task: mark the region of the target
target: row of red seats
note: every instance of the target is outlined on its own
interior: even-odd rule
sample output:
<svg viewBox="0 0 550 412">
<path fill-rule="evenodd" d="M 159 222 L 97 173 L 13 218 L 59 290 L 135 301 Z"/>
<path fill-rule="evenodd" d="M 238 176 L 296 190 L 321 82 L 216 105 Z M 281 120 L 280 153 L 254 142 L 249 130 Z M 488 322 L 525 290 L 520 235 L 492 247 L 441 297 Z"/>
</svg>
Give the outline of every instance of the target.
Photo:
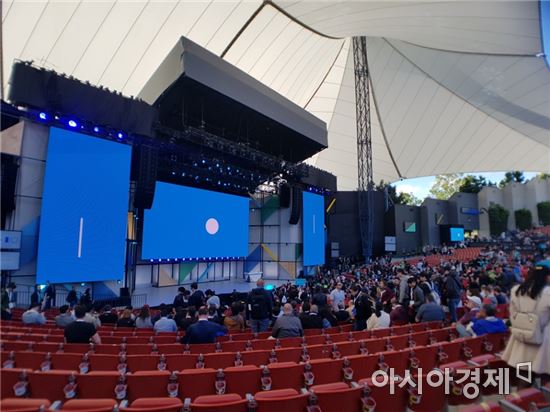
<svg viewBox="0 0 550 412">
<path fill-rule="evenodd" d="M 434 345 L 370 355 L 353 355 L 336 359 L 314 359 L 304 362 L 288 362 L 266 363 L 267 366 L 256 366 L 252 365 L 232 366 L 221 369 L 209 368 L 191 368 L 182 370 L 176 374 L 165 371 L 138 371 L 124 375 L 116 371 L 94 371 L 81 375 L 72 370 L 50 370 L 45 372 L 19 368 L 2 369 L 2 397 L 13 397 L 13 386 L 19 381 L 28 381 L 27 391 L 34 398 L 65 399 L 63 388 L 71 379 L 75 379 L 78 387 L 77 396 L 81 398 L 102 398 L 112 396 L 114 388 L 119 384 L 122 376 L 128 385 L 128 393 L 119 399 L 133 400 L 139 397 L 150 397 L 165 396 L 171 379 L 178 379 L 182 392 L 180 396 L 192 398 L 203 395 L 213 394 L 221 375 L 228 392 L 241 394 L 254 393 L 265 388 L 265 378 L 269 377 L 270 389 L 302 388 L 306 382 L 307 386 L 344 381 L 348 382 L 369 378 L 375 371 L 393 369 L 396 374 L 404 374 L 406 370 L 416 371 L 420 368 L 428 372 L 437 366 L 468 361 L 484 354 L 489 349 L 496 351 L 501 347 L 489 347 L 485 345 L 483 337 L 458 339 L 452 342 L 439 343 Z"/>
<path fill-rule="evenodd" d="M 444 261 L 457 260 L 465 263 L 477 258 L 480 254 L 482 249 L 478 247 L 470 247 L 472 248 L 458 249 L 454 249 L 454 250 L 452 255 L 431 255 L 423 258 L 428 265 L 433 266 L 439 265 L 442 259 Z M 411 258 L 406 260 L 408 264 L 415 265 L 420 261 L 420 258 Z"/>
<path fill-rule="evenodd" d="M 325 337 L 308 343 L 300 338 L 286 338 L 278 340 L 262 340 L 243 342 L 226 342 L 222 344 L 200 344 L 194 345 L 170 344 L 152 345 L 148 344 L 140 345 L 76 344 L 32 343 L 17 341 L 8 341 L 2 342 L 1 348 L 3 352 L 18 351 L 61 353 L 74 353 L 82 355 L 86 353 L 91 353 L 107 355 L 126 355 L 199 354 L 218 353 L 223 352 L 236 354 L 237 352 L 266 351 L 295 348 L 300 349 L 306 348 L 310 352 L 319 351 L 319 347 L 329 350 L 335 345 L 341 346 L 340 351 L 345 347 L 355 348 L 355 353 L 364 352 L 373 353 L 393 349 L 399 350 L 409 347 L 444 341 L 454 338 L 456 334 L 452 327 L 431 331 L 419 332 L 407 335 L 401 335 L 384 338 L 376 338 L 364 339 L 367 335 L 360 332 L 353 335 L 346 335 L 349 339 L 339 339 L 335 340 Z"/>
</svg>

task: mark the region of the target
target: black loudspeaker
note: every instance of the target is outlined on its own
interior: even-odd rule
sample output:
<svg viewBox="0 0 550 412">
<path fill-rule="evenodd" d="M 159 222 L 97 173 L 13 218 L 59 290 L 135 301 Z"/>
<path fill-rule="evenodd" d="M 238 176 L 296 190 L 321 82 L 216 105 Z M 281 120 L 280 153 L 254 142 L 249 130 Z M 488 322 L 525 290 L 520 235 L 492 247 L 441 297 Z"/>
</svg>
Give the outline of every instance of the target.
<svg viewBox="0 0 550 412">
<path fill-rule="evenodd" d="M 290 205 L 290 201 L 291 193 L 290 186 L 286 183 L 284 183 L 279 186 L 279 191 L 280 207 L 283 208 L 288 208 Z"/>
<path fill-rule="evenodd" d="M 137 164 L 136 189 L 134 200 L 134 207 L 140 209 L 149 209 L 152 207 L 156 185 L 158 164 L 158 149 L 151 146 L 144 145 L 137 147 L 137 155 L 138 159 Z"/>
<path fill-rule="evenodd" d="M 291 211 L 289 220 L 289 224 L 295 225 L 299 222 L 302 212 L 302 190 L 297 187 L 293 187 L 291 191 L 292 193 Z"/>
<path fill-rule="evenodd" d="M 122 298 L 126 298 L 130 297 L 129 287 L 121 287 L 120 290 L 120 297 Z"/>
</svg>

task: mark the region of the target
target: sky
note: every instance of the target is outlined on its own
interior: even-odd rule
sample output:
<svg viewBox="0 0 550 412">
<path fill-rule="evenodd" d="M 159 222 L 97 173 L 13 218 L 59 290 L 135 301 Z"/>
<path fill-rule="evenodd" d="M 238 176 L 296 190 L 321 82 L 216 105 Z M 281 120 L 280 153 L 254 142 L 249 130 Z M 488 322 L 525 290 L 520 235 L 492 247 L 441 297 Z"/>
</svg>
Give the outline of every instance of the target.
<svg viewBox="0 0 550 412">
<path fill-rule="evenodd" d="M 398 193 L 402 192 L 411 193 L 415 196 L 421 199 L 428 197 L 429 191 L 435 180 L 435 176 L 431 176 L 429 177 L 423 177 L 410 179 L 406 179 L 402 181 L 396 182 L 393 185 L 396 189 Z M 505 172 L 493 172 L 489 173 L 467 173 L 464 175 L 483 175 L 487 180 L 498 184 L 504 177 Z M 524 175 L 527 180 L 534 177 L 539 173 L 533 172 L 525 172 Z"/>
</svg>

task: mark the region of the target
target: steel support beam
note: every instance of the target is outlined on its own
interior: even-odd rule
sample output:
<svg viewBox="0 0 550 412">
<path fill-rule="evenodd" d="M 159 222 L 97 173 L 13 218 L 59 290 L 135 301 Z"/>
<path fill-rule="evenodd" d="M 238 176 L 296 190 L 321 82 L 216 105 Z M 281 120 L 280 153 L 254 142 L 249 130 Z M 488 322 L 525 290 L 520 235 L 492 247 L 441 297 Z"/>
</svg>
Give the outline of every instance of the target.
<svg viewBox="0 0 550 412">
<path fill-rule="evenodd" d="M 373 241 L 374 235 L 373 231 L 374 221 L 374 188 L 372 162 L 371 124 L 370 119 L 369 76 L 367 57 L 366 37 L 353 37 L 353 43 L 356 107 L 357 139 L 358 175 L 359 220 L 361 235 L 363 256 L 367 262 L 373 256 Z"/>
</svg>

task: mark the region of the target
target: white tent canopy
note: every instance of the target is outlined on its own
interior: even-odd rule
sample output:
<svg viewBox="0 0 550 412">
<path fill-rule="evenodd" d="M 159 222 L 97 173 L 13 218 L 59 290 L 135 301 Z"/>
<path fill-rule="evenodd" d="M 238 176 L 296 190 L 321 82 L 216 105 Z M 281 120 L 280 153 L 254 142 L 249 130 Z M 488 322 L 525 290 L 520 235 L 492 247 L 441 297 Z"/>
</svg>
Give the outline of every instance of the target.
<svg viewBox="0 0 550 412">
<path fill-rule="evenodd" d="M 338 175 L 339 190 L 354 190 L 357 186 L 355 103 L 353 59 L 350 36 L 367 35 L 368 60 L 371 79 L 371 115 L 375 180 L 393 181 L 401 177 L 408 178 L 442 173 L 509 170 L 550 171 L 550 72 L 543 58 L 538 1 L 275 1 L 186 1 L 156 0 L 112 1 L 16 0 L 2 2 L 3 54 L 2 58 L 3 84 L 5 91 L 14 59 L 33 60 L 36 64 L 131 95 L 137 95 L 180 36 L 185 36 L 240 68 L 326 122 L 329 130 L 329 148 L 310 159 L 310 163 Z"/>
</svg>

